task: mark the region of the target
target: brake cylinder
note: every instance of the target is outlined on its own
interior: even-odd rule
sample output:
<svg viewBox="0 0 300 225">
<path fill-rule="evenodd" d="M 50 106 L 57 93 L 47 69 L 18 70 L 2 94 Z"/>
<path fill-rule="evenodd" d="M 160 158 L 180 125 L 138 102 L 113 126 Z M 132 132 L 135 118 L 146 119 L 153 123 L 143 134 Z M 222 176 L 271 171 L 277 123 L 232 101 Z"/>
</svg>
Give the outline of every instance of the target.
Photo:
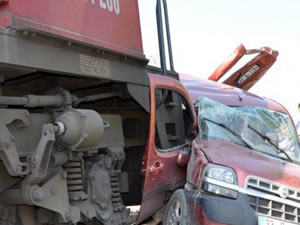
<svg viewBox="0 0 300 225">
<path fill-rule="evenodd" d="M 59 129 L 57 133 L 57 140 L 66 147 L 71 150 L 75 150 L 84 151 L 88 150 L 95 149 L 100 145 L 103 135 L 104 131 L 104 124 L 102 119 L 100 115 L 96 111 L 90 110 L 84 110 L 72 109 L 62 114 L 56 119 L 55 123 Z"/>
</svg>

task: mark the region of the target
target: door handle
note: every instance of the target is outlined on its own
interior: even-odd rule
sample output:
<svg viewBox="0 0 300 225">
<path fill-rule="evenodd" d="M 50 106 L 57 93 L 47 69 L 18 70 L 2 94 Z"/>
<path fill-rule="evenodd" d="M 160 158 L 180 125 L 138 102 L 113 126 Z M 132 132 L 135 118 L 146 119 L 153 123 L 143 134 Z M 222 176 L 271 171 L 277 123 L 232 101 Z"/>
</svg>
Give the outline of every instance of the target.
<svg viewBox="0 0 300 225">
<path fill-rule="evenodd" d="M 158 175 L 163 168 L 164 164 L 159 161 L 156 161 L 150 168 L 150 173 L 153 175 Z"/>
</svg>

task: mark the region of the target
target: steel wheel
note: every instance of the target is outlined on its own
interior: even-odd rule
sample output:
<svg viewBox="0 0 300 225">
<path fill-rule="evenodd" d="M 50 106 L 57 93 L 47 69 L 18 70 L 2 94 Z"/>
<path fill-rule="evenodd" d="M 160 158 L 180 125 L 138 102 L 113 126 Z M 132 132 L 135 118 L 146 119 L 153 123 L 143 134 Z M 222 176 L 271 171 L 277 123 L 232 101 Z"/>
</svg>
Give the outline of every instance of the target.
<svg viewBox="0 0 300 225">
<path fill-rule="evenodd" d="M 188 206 L 183 190 L 176 190 L 178 191 L 174 192 L 169 201 L 167 205 L 165 214 L 164 216 L 163 225 L 190 225 L 190 219 L 188 210 L 187 206 Z"/>
</svg>

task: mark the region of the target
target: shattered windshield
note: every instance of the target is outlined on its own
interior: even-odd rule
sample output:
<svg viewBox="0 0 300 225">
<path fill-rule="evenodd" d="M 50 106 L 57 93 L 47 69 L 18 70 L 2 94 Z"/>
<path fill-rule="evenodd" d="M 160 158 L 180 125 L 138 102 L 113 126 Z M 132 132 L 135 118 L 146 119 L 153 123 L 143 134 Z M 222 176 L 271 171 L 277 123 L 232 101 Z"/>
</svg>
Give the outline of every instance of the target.
<svg viewBox="0 0 300 225">
<path fill-rule="evenodd" d="M 197 101 L 195 105 L 198 110 L 198 119 L 199 131 L 198 138 L 202 140 L 222 140 L 234 143 L 248 148 L 291 161 L 300 162 L 300 156 L 298 138 L 289 116 L 285 113 L 280 112 L 261 107 L 237 106 L 228 106 L 208 98 L 202 97 Z"/>
</svg>

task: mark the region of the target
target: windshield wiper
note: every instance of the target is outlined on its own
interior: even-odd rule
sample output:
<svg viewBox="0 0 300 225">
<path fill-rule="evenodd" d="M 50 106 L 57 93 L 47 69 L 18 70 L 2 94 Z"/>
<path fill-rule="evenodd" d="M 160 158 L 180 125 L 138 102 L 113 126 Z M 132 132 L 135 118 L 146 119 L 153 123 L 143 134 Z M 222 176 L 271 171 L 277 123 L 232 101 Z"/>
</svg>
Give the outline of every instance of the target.
<svg viewBox="0 0 300 225">
<path fill-rule="evenodd" d="M 251 146 L 244 140 L 242 136 L 237 133 L 236 133 L 224 124 L 222 123 L 217 122 L 213 120 L 211 120 L 207 118 L 203 117 L 202 119 L 209 122 L 219 126 L 228 131 L 236 137 L 240 139 L 245 145 L 248 148 L 252 150 L 256 150 Z"/>
<path fill-rule="evenodd" d="M 277 153 L 281 153 L 285 155 L 290 162 L 294 162 L 292 158 L 289 156 L 287 152 L 284 152 L 286 151 L 282 149 L 275 143 L 274 143 L 272 139 L 267 136 L 262 134 L 257 130 L 251 126 L 249 125 L 247 125 L 249 129 L 250 129 L 263 139 L 266 142 L 270 144 L 268 145 L 271 145 L 276 148 L 277 152 Z"/>
</svg>

